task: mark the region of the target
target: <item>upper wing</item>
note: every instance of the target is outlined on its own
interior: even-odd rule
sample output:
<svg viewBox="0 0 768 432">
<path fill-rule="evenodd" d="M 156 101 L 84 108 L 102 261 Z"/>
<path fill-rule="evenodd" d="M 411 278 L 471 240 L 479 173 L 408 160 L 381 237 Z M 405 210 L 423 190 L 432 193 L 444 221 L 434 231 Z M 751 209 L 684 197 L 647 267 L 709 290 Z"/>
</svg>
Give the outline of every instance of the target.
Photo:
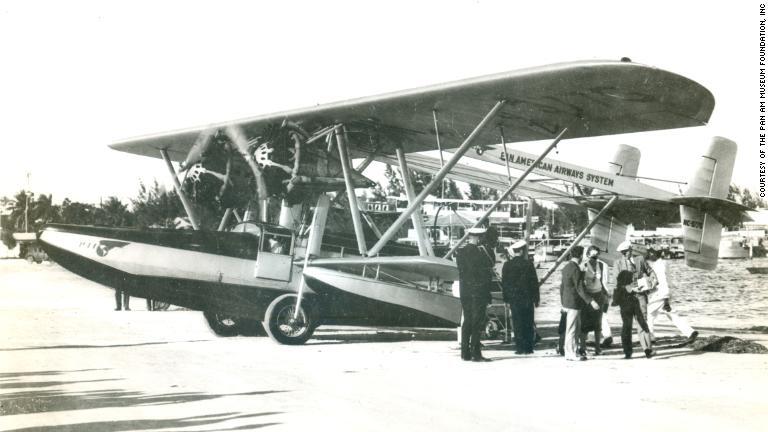
<svg viewBox="0 0 768 432">
<path fill-rule="evenodd" d="M 504 127 L 506 142 L 528 141 L 552 138 L 564 128 L 569 127 L 567 138 L 573 138 L 706 125 L 714 106 L 714 98 L 706 88 L 686 78 L 666 71 L 635 63 L 611 61 L 588 61 L 559 64 L 491 75 L 421 88 L 248 118 L 228 122 L 131 139 L 113 144 L 114 149 L 158 158 L 158 149 L 166 149 L 173 160 L 183 160 L 201 132 L 233 125 L 239 126 L 248 137 L 260 136 L 266 126 L 288 120 L 298 122 L 308 131 L 336 123 L 344 123 L 348 129 L 354 156 L 376 150 L 386 154 L 394 154 L 394 146 L 400 144 L 410 153 L 436 149 L 433 110 L 437 112 L 439 129 L 443 148 L 457 147 L 494 104 L 497 100 L 504 99 L 508 102 L 495 120 L 496 124 Z M 487 127 L 479 137 L 478 144 L 499 143 L 499 131 Z"/>
</svg>

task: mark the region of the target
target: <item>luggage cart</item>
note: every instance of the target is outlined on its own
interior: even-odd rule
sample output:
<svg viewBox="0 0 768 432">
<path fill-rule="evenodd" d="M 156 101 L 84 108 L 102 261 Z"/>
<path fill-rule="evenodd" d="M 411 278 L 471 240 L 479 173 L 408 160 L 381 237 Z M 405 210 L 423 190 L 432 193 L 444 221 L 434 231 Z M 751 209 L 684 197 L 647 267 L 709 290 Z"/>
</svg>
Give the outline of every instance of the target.
<svg viewBox="0 0 768 432">
<path fill-rule="evenodd" d="M 486 307 L 487 320 L 483 334 L 483 339 L 500 339 L 505 343 L 511 342 L 512 329 L 511 320 L 511 312 L 509 307 L 503 300 L 501 292 L 492 292 L 492 302 Z"/>
</svg>

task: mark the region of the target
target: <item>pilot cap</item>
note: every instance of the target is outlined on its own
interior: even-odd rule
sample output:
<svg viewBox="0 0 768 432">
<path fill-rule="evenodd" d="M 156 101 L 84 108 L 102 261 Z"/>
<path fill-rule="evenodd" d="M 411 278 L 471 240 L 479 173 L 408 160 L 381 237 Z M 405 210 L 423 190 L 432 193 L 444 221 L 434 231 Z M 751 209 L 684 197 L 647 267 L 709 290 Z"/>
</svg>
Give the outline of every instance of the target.
<svg viewBox="0 0 768 432">
<path fill-rule="evenodd" d="M 526 244 L 527 244 L 525 240 L 519 240 L 511 245 L 510 248 L 512 250 L 519 250 L 526 246 Z"/>
<path fill-rule="evenodd" d="M 632 245 L 630 241 L 623 241 L 617 248 L 617 252 L 622 252 L 628 250 L 632 248 Z"/>
<path fill-rule="evenodd" d="M 471 228 L 466 232 L 471 235 L 478 235 L 476 236 L 482 235 L 486 233 L 486 228 L 480 227 L 474 227 L 476 228 Z"/>
</svg>

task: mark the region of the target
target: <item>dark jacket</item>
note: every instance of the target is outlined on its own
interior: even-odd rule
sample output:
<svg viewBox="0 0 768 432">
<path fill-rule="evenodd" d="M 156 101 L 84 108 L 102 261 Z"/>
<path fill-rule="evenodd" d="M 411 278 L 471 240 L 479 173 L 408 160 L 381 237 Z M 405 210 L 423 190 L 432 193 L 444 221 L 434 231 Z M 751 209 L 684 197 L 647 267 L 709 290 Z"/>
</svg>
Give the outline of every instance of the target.
<svg viewBox="0 0 768 432">
<path fill-rule="evenodd" d="M 493 272 L 493 264 L 490 257 L 476 245 L 468 243 L 457 250 L 456 257 L 456 261 L 460 277 L 460 298 L 478 297 L 489 302 L 491 299 L 491 283 Z"/>
<path fill-rule="evenodd" d="M 614 267 L 617 275 L 623 271 L 629 271 L 634 273 L 634 279 L 635 281 L 651 273 L 650 266 L 642 256 L 633 256 L 629 262 L 626 258 L 622 257 L 615 262 Z M 617 288 L 622 287 L 633 281 L 622 283 L 617 283 Z"/>
<path fill-rule="evenodd" d="M 540 301 L 540 295 L 538 279 L 535 268 L 532 262 L 520 256 L 515 256 L 510 260 L 506 261 L 502 269 L 502 284 L 504 301 L 508 303 L 528 303 L 535 304 Z"/>
<path fill-rule="evenodd" d="M 562 307 L 570 309 L 581 309 L 584 305 L 592 300 L 588 295 L 585 290 L 582 283 L 582 275 L 579 266 L 570 259 L 561 272 L 562 277 L 560 290 L 561 294 L 561 301 Z"/>
</svg>

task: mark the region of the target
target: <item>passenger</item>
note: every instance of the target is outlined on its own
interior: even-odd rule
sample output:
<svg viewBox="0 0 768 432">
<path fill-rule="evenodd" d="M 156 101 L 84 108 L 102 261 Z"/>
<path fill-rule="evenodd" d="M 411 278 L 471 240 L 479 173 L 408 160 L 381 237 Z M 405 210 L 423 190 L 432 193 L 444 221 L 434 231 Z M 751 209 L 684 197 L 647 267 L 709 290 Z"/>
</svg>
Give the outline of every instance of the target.
<svg viewBox="0 0 768 432">
<path fill-rule="evenodd" d="M 562 307 L 566 315 L 566 320 L 564 332 L 564 352 L 566 360 L 573 361 L 579 360 L 584 361 L 588 358 L 584 355 L 578 356 L 578 340 L 581 333 L 581 311 L 585 303 L 588 304 L 595 310 L 599 309 L 599 305 L 591 298 L 586 293 L 583 286 L 581 269 L 579 265 L 581 261 L 584 249 L 580 246 L 574 246 L 571 251 L 569 261 L 564 267 L 561 272 L 562 277 L 560 290 Z"/>
<path fill-rule="evenodd" d="M 670 291 L 666 275 L 666 262 L 661 256 L 659 252 L 653 249 L 649 249 L 647 253 L 647 259 L 658 280 L 657 289 L 648 294 L 647 319 L 651 340 L 655 340 L 654 331 L 654 321 L 659 314 L 665 314 L 671 323 L 672 322 L 681 334 L 688 338 L 687 343 L 691 343 L 697 338 L 698 334 L 687 322 L 685 319 L 673 312 L 670 303 Z"/>
<path fill-rule="evenodd" d="M 456 251 L 456 261 L 459 272 L 460 286 L 460 297 L 463 313 L 463 321 L 461 329 L 461 358 L 466 361 L 470 360 L 479 362 L 491 360 L 482 356 L 481 350 L 480 335 L 486 320 L 486 309 L 491 300 L 491 282 L 493 264 L 488 256 L 478 245 L 481 236 L 486 230 L 482 228 L 471 228 L 469 232 L 468 242 Z"/>
<path fill-rule="evenodd" d="M 504 301 L 510 305 L 514 330 L 516 354 L 533 354 L 535 342 L 534 323 L 534 308 L 539 306 L 540 296 L 538 278 L 533 263 L 523 257 L 526 243 L 523 239 L 510 246 L 509 251 L 512 256 L 510 260 L 506 261 L 502 269 L 502 284 Z"/>
<path fill-rule="evenodd" d="M 647 292 L 640 292 L 637 281 L 650 274 L 652 271 L 642 256 L 632 257 L 632 244 L 628 241 L 623 241 L 616 250 L 624 256 L 615 262 L 617 281 L 613 302 L 619 306 L 622 320 L 622 330 L 621 334 L 622 346 L 626 359 L 630 359 L 632 355 L 632 329 L 633 319 L 638 323 L 638 336 L 642 348 L 647 358 L 651 358 L 655 353 L 652 349 L 649 329 L 647 323 Z"/>
<path fill-rule="evenodd" d="M 602 329 L 603 314 L 607 311 L 608 303 L 608 294 L 603 282 L 603 264 L 597 260 L 599 253 L 599 248 L 593 245 L 587 249 L 587 260 L 581 267 L 584 277 L 584 284 L 585 290 L 589 297 L 600 305 L 599 309 L 595 310 L 590 305 L 586 305 L 582 310 L 581 319 L 581 324 L 580 355 L 586 355 L 586 343 L 589 331 L 594 331 L 595 341 L 595 355 L 601 355 Z"/>
<path fill-rule="evenodd" d="M 116 306 L 115 311 L 119 311 L 123 309 L 123 305 L 125 311 L 130 311 L 129 302 L 130 304 L 130 297 L 126 291 L 119 289 L 115 289 L 115 296 Z M 122 302 L 121 300 L 122 297 Z"/>
</svg>

